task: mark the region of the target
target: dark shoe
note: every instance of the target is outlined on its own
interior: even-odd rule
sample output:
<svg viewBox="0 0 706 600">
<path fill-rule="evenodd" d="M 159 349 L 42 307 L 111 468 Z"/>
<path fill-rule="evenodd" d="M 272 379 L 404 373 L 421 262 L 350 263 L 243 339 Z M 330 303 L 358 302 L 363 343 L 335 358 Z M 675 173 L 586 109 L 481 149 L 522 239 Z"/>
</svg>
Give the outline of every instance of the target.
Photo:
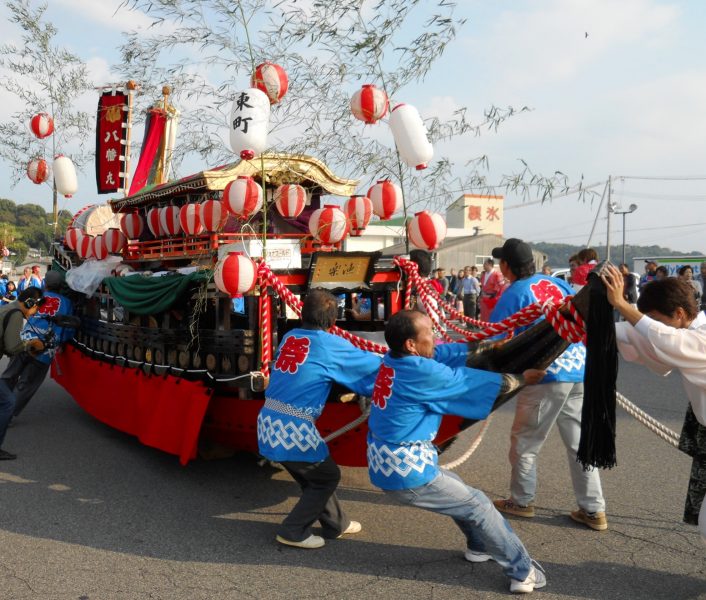
<svg viewBox="0 0 706 600">
<path fill-rule="evenodd" d="M 0 460 L 13 460 L 17 458 L 17 455 L 6 451 L 1 449 L 0 450 Z"/>
</svg>

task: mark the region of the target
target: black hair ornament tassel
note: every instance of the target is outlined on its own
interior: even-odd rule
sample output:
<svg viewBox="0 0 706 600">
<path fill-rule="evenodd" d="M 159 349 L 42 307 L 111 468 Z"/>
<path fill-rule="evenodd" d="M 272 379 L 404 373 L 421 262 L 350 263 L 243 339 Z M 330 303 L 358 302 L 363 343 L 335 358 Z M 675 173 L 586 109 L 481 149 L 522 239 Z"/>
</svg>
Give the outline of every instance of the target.
<svg viewBox="0 0 706 600">
<path fill-rule="evenodd" d="M 585 378 L 584 383 L 584 396 L 581 425 L 581 434 L 577 458 L 585 470 L 595 467 L 600 468 L 613 468 L 617 463 L 615 442 L 616 432 L 616 384 L 618 368 L 618 360 L 613 307 L 608 303 L 605 288 L 599 276 L 604 263 L 602 263 L 589 274 L 589 306 L 587 322 Z"/>
</svg>

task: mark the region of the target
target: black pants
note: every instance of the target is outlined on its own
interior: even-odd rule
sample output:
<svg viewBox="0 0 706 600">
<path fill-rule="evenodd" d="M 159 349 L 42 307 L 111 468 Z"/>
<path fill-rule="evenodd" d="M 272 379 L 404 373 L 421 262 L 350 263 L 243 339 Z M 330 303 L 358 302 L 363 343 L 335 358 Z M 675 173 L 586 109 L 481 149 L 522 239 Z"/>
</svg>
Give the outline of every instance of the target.
<svg viewBox="0 0 706 600">
<path fill-rule="evenodd" d="M 464 316 L 474 319 L 476 318 L 476 302 L 477 296 L 474 294 L 464 294 L 463 298 L 463 302 Z"/>
<path fill-rule="evenodd" d="M 302 496 L 290 513 L 284 520 L 280 526 L 277 533 L 283 538 L 293 541 L 302 541 L 311 535 L 311 527 L 316 521 L 320 521 L 323 531 L 323 537 L 331 539 L 339 536 L 351 523 L 344 513 L 334 492 L 340 480 L 340 469 L 330 456 L 318 463 L 298 462 L 280 462 L 302 489 Z"/>
<path fill-rule="evenodd" d="M 43 382 L 50 368 L 50 364 L 39 361 L 26 352 L 22 352 L 12 357 L 8 366 L 1 376 L 6 382 L 10 389 L 14 390 L 16 399 L 13 416 L 18 416 L 26 406 Z"/>
</svg>

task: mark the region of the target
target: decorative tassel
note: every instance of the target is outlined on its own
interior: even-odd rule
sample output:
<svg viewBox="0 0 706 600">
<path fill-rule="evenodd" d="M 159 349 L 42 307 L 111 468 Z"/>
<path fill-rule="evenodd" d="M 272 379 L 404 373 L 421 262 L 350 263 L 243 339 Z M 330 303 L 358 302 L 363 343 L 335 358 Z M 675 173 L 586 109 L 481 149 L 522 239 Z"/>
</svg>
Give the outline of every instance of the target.
<svg viewBox="0 0 706 600">
<path fill-rule="evenodd" d="M 577 459 L 586 471 L 592 467 L 611 468 L 617 464 L 615 443 L 616 427 L 616 385 L 618 366 L 617 348 L 613 307 L 608 303 L 604 287 L 598 275 L 601 267 L 597 267 L 589 275 L 589 312 L 587 320 L 586 358 L 580 444 L 577 453 Z"/>
</svg>

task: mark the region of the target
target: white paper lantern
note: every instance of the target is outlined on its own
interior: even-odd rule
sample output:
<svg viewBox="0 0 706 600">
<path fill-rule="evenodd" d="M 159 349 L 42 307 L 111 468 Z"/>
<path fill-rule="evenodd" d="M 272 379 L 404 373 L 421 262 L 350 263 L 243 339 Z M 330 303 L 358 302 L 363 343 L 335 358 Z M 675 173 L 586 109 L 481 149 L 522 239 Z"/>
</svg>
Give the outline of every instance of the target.
<svg viewBox="0 0 706 600">
<path fill-rule="evenodd" d="M 52 170 L 54 174 L 54 179 L 57 191 L 69 199 L 78 189 L 77 175 L 72 161 L 67 156 L 59 155 L 54 158 Z"/>
<path fill-rule="evenodd" d="M 231 297 L 251 291 L 254 287 L 257 280 L 257 268 L 253 261 L 238 252 L 230 252 L 218 262 L 214 271 L 214 283 L 219 290 L 231 296 Z"/>
<path fill-rule="evenodd" d="M 428 141 L 426 128 L 416 108 L 407 104 L 399 104 L 392 109 L 389 121 L 390 126 L 399 154 L 405 164 L 418 170 L 425 169 L 433 156 L 433 145 Z"/>
<path fill-rule="evenodd" d="M 146 215 L 147 219 L 147 225 L 150 231 L 154 237 L 160 237 L 167 234 L 161 229 L 160 216 L 160 208 L 154 207 L 149 210 Z"/>
<path fill-rule="evenodd" d="M 180 225 L 185 234 L 192 236 L 198 235 L 203 232 L 204 229 L 201 217 L 201 204 L 190 203 L 181 207 L 179 214 Z"/>
<path fill-rule="evenodd" d="M 260 90 L 268 96 L 271 104 L 276 104 L 280 102 L 288 90 L 288 76 L 284 69 L 279 65 L 270 62 L 266 62 L 257 66 L 251 80 L 251 86 Z"/>
<path fill-rule="evenodd" d="M 108 254 L 108 250 L 105 243 L 104 237 L 101 233 L 93 238 L 92 249 L 92 256 L 98 260 L 102 260 L 106 258 Z"/>
<path fill-rule="evenodd" d="M 415 214 L 414 218 L 408 223 L 408 233 L 410 242 L 418 248 L 426 250 L 434 250 L 442 243 L 446 236 L 447 228 L 445 221 L 440 214 L 427 211 L 422 211 Z"/>
<path fill-rule="evenodd" d="M 125 234 L 128 239 L 139 239 L 139 238 L 144 230 L 144 218 L 136 212 L 122 214 L 120 225 L 121 231 Z"/>
<path fill-rule="evenodd" d="M 265 93 L 255 88 L 249 88 L 238 93 L 233 103 L 229 124 L 230 134 L 230 143 L 232 151 L 244 160 L 249 160 L 266 149 L 270 110 L 270 100 Z"/>
<path fill-rule="evenodd" d="M 314 211 L 310 218 L 309 225 L 309 229 L 313 237 L 317 240 L 325 244 L 335 244 L 342 240 L 348 232 L 349 225 L 348 220 L 344 212 L 337 205 L 325 205 L 324 207 Z"/>
<path fill-rule="evenodd" d="M 163 235 L 174 236 L 181 232 L 181 227 L 179 217 L 179 208 L 173 205 L 169 205 L 160 209 L 160 228 L 163 233 Z"/>
<path fill-rule="evenodd" d="M 373 206 L 373 212 L 383 220 L 389 219 L 402 207 L 403 201 L 401 188 L 388 179 L 379 181 L 369 189 L 368 194 Z"/>
<path fill-rule="evenodd" d="M 116 228 L 108 228 L 103 234 L 103 241 L 109 254 L 120 254 L 127 244 L 127 238 L 123 232 Z"/>
<path fill-rule="evenodd" d="M 252 177 L 246 176 L 239 176 L 238 178 L 228 183 L 223 193 L 223 202 L 228 211 L 241 220 L 246 220 L 256 213 L 262 208 L 263 200 L 263 192 L 262 188 Z"/>
<path fill-rule="evenodd" d="M 344 210 L 349 220 L 351 232 L 351 236 L 356 237 L 360 236 L 362 232 L 367 226 L 373 213 L 372 208 L 372 202 L 368 197 L 360 195 L 353 195 L 344 205 Z"/>
<path fill-rule="evenodd" d="M 274 194 L 274 199 L 277 210 L 282 217 L 290 219 L 295 218 L 301 214 L 306 204 L 307 195 L 304 187 L 296 184 L 285 184 L 277 187 Z"/>
<path fill-rule="evenodd" d="M 50 177 L 50 168 L 46 160 L 42 158 L 35 158 L 28 163 L 26 171 L 29 178 L 33 183 L 38 184 L 44 183 Z"/>
<path fill-rule="evenodd" d="M 355 118 L 362 121 L 367 124 L 373 124 L 385 116 L 387 112 L 389 103 L 386 93 L 382 90 L 371 84 L 366 84 L 352 96 L 350 103 L 351 111 Z"/>
<path fill-rule="evenodd" d="M 207 232 L 214 233 L 221 231 L 227 219 L 227 211 L 220 200 L 210 199 L 201 203 L 201 217 L 204 227 Z"/>
</svg>

